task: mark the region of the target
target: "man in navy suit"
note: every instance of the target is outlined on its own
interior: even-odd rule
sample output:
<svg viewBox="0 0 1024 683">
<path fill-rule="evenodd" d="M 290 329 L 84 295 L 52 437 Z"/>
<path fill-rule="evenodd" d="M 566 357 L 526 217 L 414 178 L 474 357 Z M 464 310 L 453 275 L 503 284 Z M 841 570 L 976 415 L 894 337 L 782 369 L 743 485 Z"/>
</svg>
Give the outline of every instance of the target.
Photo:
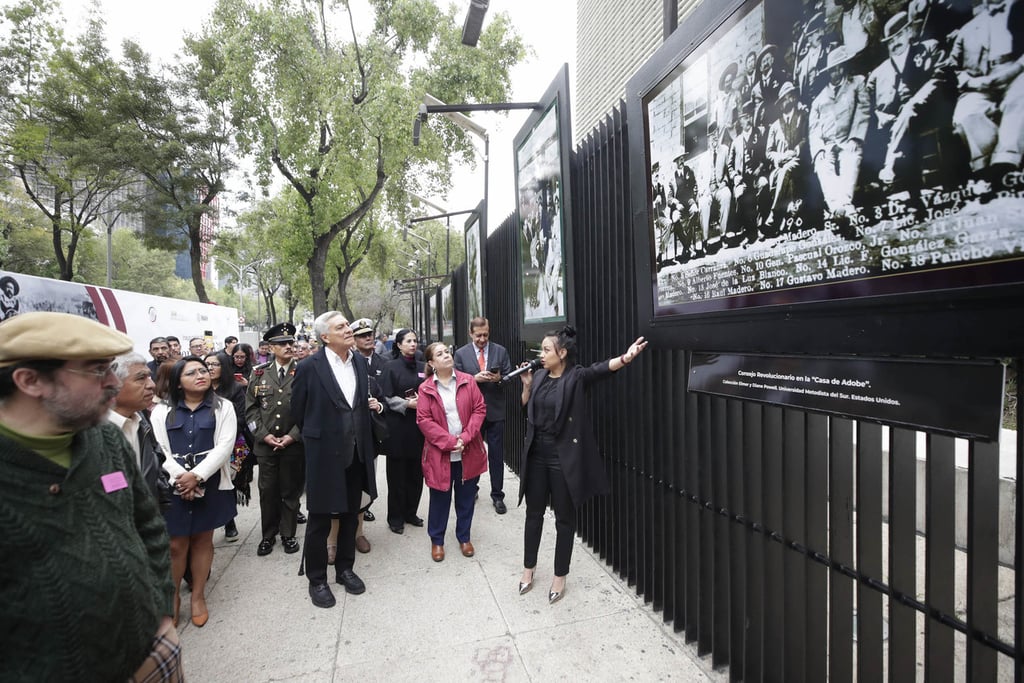
<svg viewBox="0 0 1024 683">
<path fill-rule="evenodd" d="M 330 311 L 319 316 L 314 322 L 314 332 L 324 348 L 297 366 L 292 388 L 291 412 L 301 431 L 306 457 L 306 500 L 309 514 L 303 549 L 310 596 L 315 606 L 328 608 L 337 604 L 327 581 L 327 541 L 332 515 L 338 515 L 340 522 L 335 567 L 338 581 L 350 595 L 365 592 L 365 583 L 353 572 L 357 520 L 363 490 L 373 498 L 377 496 L 374 463 L 375 447 L 371 427 L 370 410 L 381 412 L 384 406 L 370 396 L 366 360 L 353 350 L 355 339 L 346 317 L 338 311 Z"/>
<path fill-rule="evenodd" d="M 487 412 L 482 431 L 488 446 L 488 454 L 492 502 L 498 514 L 504 514 L 508 511 L 504 501 L 503 480 L 504 469 L 503 452 L 503 439 L 505 415 L 505 400 L 503 387 L 498 384 L 502 376 L 512 371 L 512 367 L 507 350 L 503 346 L 489 341 L 489 323 L 486 318 L 476 317 L 470 321 L 470 335 L 472 342 L 456 350 L 454 362 L 456 369 L 473 375 L 485 400 Z"/>
</svg>

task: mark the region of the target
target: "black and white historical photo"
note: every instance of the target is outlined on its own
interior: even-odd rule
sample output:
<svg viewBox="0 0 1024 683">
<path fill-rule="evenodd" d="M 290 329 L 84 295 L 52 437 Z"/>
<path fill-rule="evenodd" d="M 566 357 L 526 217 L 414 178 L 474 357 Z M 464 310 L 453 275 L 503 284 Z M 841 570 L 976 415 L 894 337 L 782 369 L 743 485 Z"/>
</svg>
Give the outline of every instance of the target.
<svg viewBox="0 0 1024 683">
<path fill-rule="evenodd" d="M 467 299 L 468 319 L 484 315 L 483 304 L 483 255 L 482 246 L 486 239 L 482 234 L 482 226 L 478 215 L 474 214 L 466 228 L 465 237 L 465 246 L 467 273 Z"/>
<path fill-rule="evenodd" d="M 766 0 L 745 3 L 643 98 L 647 124 L 651 253 L 656 314 L 711 311 L 759 305 L 1024 281 L 1020 260 L 1024 252 L 1024 0 Z"/>
<path fill-rule="evenodd" d="M 562 320 L 566 315 L 565 284 L 565 270 L 563 252 L 564 241 L 561 143 L 559 135 L 558 105 L 554 104 L 547 110 L 530 135 L 516 151 L 517 193 L 520 224 L 520 255 L 522 267 L 522 286 L 524 321 L 529 324 Z"/>
</svg>

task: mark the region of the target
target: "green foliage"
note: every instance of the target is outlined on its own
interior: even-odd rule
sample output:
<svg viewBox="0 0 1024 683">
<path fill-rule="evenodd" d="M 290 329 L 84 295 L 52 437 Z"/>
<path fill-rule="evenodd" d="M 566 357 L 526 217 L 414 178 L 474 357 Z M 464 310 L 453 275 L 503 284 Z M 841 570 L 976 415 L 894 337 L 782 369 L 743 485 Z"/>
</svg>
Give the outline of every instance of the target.
<svg viewBox="0 0 1024 683">
<path fill-rule="evenodd" d="M 460 45 L 460 22 L 453 7 L 443 11 L 428 0 L 372 0 L 375 22 L 371 29 L 353 27 L 346 2 L 269 0 L 258 5 L 242 0 L 220 0 L 203 34 L 188 43 L 203 72 L 199 77 L 229 103 L 240 149 L 254 154 L 260 179 L 267 185 L 273 171 L 283 177 L 297 209 L 283 250 L 294 255 L 305 252 L 314 310 L 327 310 L 330 270 L 337 272 L 335 286 L 341 310 L 350 313 L 345 286 L 372 248 L 386 222 L 373 212 L 379 207 L 401 224 L 409 190 L 425 191 L 416 180 L 424 170 L 430 192 L 447 185 L 453 160 L 469 148 L 461 132 L 432 137 L 421 147 L 411 146 L 411 120 L 426 91 L 455 101 L 506 100 L 509 91 L 508 68 L 524 55 L 522 42 L 505 19 L 491 20 L 482 50 Z"/>
</svg>

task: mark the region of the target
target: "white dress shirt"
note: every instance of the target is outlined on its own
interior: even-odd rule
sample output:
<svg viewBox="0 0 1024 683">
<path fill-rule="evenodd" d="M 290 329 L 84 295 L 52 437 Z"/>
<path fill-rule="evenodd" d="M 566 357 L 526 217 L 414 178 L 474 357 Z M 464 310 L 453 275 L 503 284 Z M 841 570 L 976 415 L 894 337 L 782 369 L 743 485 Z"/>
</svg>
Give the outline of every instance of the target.
<svg viewBox="0 0 1024 683">
<path fill-rule="evenodd" d="M 357 381 L 353 361 L 352 350 L 349 351 L 347 360 L 342 360 L 340 356 L 332 350 L 325 346 L 324 351 L 330 364 L 333 373 L 344 396 L 350 407 L 354 407 Z"/>
</svg>

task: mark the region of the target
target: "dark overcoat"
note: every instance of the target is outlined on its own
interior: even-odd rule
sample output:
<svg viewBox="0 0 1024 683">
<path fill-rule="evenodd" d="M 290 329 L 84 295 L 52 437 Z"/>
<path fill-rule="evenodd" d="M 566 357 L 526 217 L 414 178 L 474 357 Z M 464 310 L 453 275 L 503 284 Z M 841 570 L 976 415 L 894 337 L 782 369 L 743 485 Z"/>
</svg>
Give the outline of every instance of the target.
<svg viewBox="0 0 1024 683">
<path fill-rule="evenodd" d="M 586 367 L 574 365 L 565 369 L 561 380 L 556 385 L 555 400 L 558 407 L 555 419 L 558 460 L 573 502 L 577 507 L 593 496 L 608 492 L 610 485 L 592 428 L 592 423 L 585 395 L 587 387 L 593 382 L 608 378 L 613 374 L 607 361 L 601 361 Z M 519 505 L 523 501 L 528 481 L 530 450 L 534 436 L 535 414 L 534 397 L 538 388 L 548 379 L 548 371 L 543 369 L 535 372 L 530 397 L 527 404 L 527 428 L 523 451 L 524 459 L 520 474 Z"/>
<path fill-rule="evenodd" d="M 350 353 L 356 374 L 356 389 L 353 407 L 345 398 L 335 378 L 326 353 L 322 350 L 298 364 L 292 386 L 291 412 L 300 430 L 306 458 L 306 502 L 309 512 L 316 514 L 343 512 L 349 509 L 346 491 L 346 470 L 358 453 L 364 464 L 366 472 L 366 492 L 374 499 L 377 495 L 374 456 L 376 452 L 372 434 L 368 398 L 368 377 L 366 360 L 352 349 Z"/>
</svg>

